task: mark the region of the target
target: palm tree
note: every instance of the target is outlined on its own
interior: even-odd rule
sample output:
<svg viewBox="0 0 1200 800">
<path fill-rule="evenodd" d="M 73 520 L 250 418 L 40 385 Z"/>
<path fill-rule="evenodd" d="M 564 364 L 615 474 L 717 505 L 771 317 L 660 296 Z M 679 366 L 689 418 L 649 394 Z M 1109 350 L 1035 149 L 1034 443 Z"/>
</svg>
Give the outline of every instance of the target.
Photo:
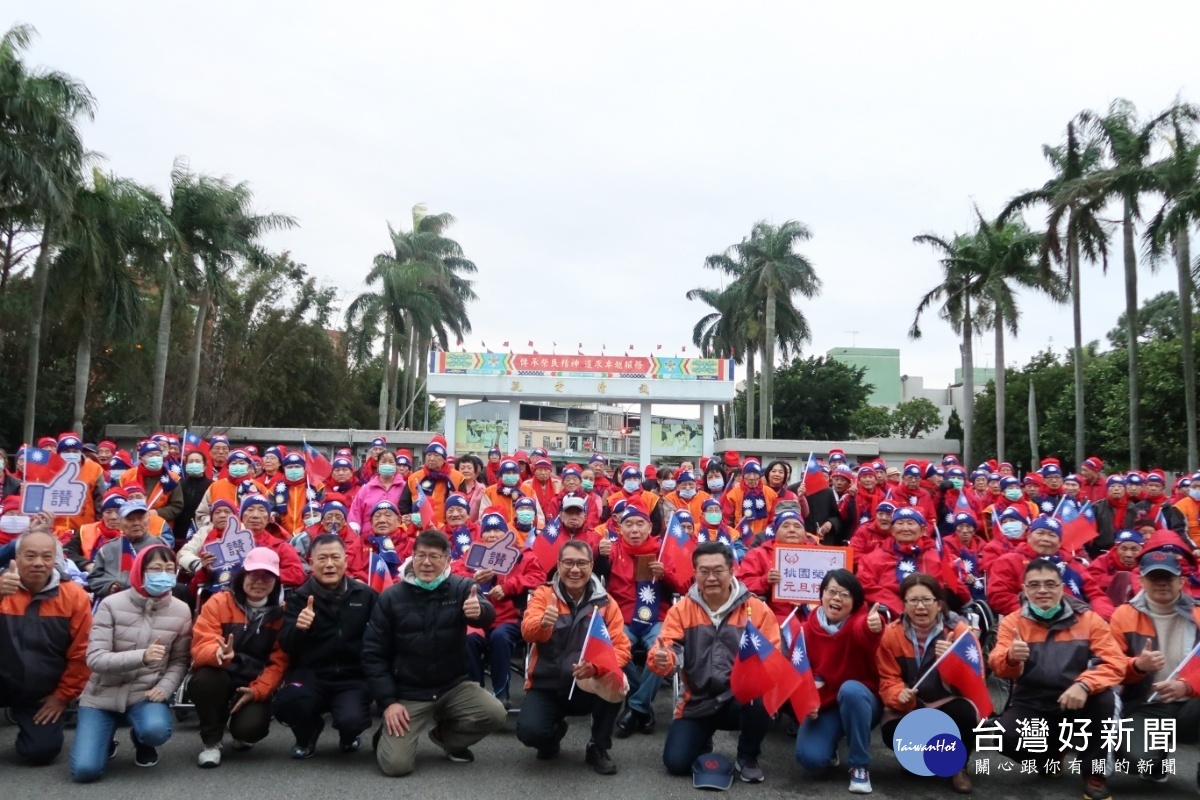
<svg viewBox="0 0 1200 800">
<path fill-rule="evenodd" d="M 713 310 L 702 317 L 693 328 L 692 341 L 704 358 L 729 358 L 740 365 L 746 361 L 747 353 L 744 338 L 739 334 L 743 324 L 737 317 L 747 308 L 739 293 L 742 287 L 738 283 L 721 290 L 699 287 L 686 292 L 687 300 L 701 300 Z M 729 403 L 720 420 L 723 437 L 736 436 L 736 426 L 733 419 L 733 404 Z M 752 378 L 747 380 L 748 401 L 747 408 L 748 414 L 752 409 Z"/>
<path fill-rule="evenodd" d="M 1073 119 L 1067 126 L 1065 143 L 1061 146 L 1043 145 L 1043 152 L 1056 174 L 1040 188 L 1019 195 L 1010 201 L 998 219 L 1001 223 L 1018 211 L 1036 204 L 1048 205 L 1047 228 L 1042 250 L 1065 267 L 1066 281 L 1071 294 L 1073 321 L 1073 350 L 1075 393 L 1075 464 L 1081 463 L 1085 457 L 1086 443 L 1080 272 L 1081 258 L 1107 266 L 1108 231 L 1099 215 L 1106 198 L 1096 191 L 1090 180 L 1101 166 L 1104 151 L 1094 138 L 1079 136 L 1080 119 Z M 1062 246 L 1064 237 L 1066 241 L 1065 254 Z"/>
<path fill-rule="evenodd" d="M 970 247 L 978 252 L 977 262 L 981 268 L 983 282 L 980 288 L 980 305 L 978 317 L 985 327 L 992 328 L 995 338 L 995 377 L 997 437 L 996 444 L 996 459 L 1006 461 L 1006 368 L 1004 354 L 1005 328 L 1015 337 L 1019 330 L 1020 311 L 1014 289 L 1025 288 L 1045 293 L 1057 302 L 1066 302 L 1067 294 L 1061 278 L 1050 269 L 1048 259 L 1042 250 L 1045 234 L 1028 230 L 1022 220 L 987 222 L 976 208 L 979 226 Z"/>
<path fill-rule="evenodd" d="M 920 327 L 921 315 L 937 303 L 942 303 L 937 313 L 962 338 L 961 351 L 963 377 L 963 464 L 973 466 L 974 379 L 973 344 L 976 311 L 972 304 L 978 304 L 984 278 L 984 273 L 973 245 L 973 236 L 959 233 L 949 240 L 930 233 L 914 237 L 914 243 L 931 245 L 942 256 L 939 260 L 942 271 L 941 282 L 924 295 L 918 303 L 909 333 L 910 339 L 920 339 L 923 333 Z"/>
<path fill-rule="evenodd" d="M 1137 263 L 1135 244 L 1135 223 L 1141 218 L 1139 201 L 1142 194 L 1155 188 L 1155 176 L 1148 163 L 1151 149 L 1157 133 L 1170 114 L 1169 110 L 1144 123 L 1139 123 L 1134 105 L 1127 100 L 1117 99 L 1110 106 L 1106 115 L 1086 111 L 1080 116 L 1102 142 L 1111 166 L 1095 176 L 1096 190 L 1107 198 L 1120 199 L 1122 206 L 1122 227 L 1125 285 L 1129 395 L 1129 431 L 1130 469 L 1139 469 L 1141 440 L 1139 416 L 1140 394 L 1139 389 Z"/>
<path fill-rule="evenodd" d="M 48 284 L 51 254 L 62 225 L 70 210 L 86 155 L 77 125 L 83 119 L 92 119 L 96 102 L 84 85 L 68 75 L 56 71 L 28 70 L 20 56 L 28 48 L 35 30 L 27 25 L 16 25 L 0 37 L 0 217 L 22 219 L 41 223 L 40 247 L 34 264 L 24 426 L 24 439 L 31 442 L 34 436 L 43 313 Z"/>
<path fill-rule="evenodd" d="M 1200 146 L 1197 142 L 1192 127 L 1200 113 L 1191 106 L 1177 105 L 1169 111 L 1171 154 L 1153 167 L 1157 182 L 1156 191 L 1164 198 L 1164 204 L 1150 223 L 1145 234 L 1152 260 L 1162 260 L 1169 243 L 1174 252 L 1178 282 L 1182 364 L 1184 383 L 1184 400 L 1187 432 L 1188 470 L 1200 467 L 1200 451 L 1197 440 L 1197 412 L 1192 310 L 1195 299 L 1195 279 L 1190 258 L 1190 227 L 1200 221 Z"/>
</svg>

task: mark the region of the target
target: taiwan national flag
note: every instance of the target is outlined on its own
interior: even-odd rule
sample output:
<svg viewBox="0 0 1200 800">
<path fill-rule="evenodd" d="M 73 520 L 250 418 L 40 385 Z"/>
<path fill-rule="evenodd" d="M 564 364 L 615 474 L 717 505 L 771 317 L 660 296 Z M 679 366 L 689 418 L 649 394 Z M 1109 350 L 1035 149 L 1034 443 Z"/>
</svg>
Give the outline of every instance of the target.
<svg viewBox="0 0 1200 800">
<path fill-rule="evenodd" d="M 937 668 L 940 677 L 944 684 L 975 705 L 981 719 L 990 716 L 993 712 L 993 705 L 986 685 L 982 652 L 979 642 L 973 633 L 968 631 L 955 640 L 951 648 L 940 661 Z"/>
<path fill-rule="evenodd" d="M 307 476 L 310 484 L 322 484 L 331 476 L 332 466 L 330 462 L 325 456 L 305 442 L 303 445 Z"/>
<path fill-rule="evenodd" d="M 762 697 L 767 713 L 772 716 L 799 686 L 800 676 L 778 648 L 748 620 L 742 634 L 737 655 L 731 672 L 730 687 L 739 703 L 745 704 Z"/>
<path fill-rule="evenodd" d="M 1188 683 L 1192 689 L 1194 694 L 1200 691 L 1200 644 L 1198 644 L 1185 658 L 1176 671 L 1175 677 Z"/>
<path fill-rule="evenodd" d="M 439 523 L 435 518 L 433 507 L 419 481 L 416 484 L 416 495 L 413 499 L 412 506 L 412 510 L 420 515 L 421 523 L 421 528 L 433 528 L 437 527 Z"/>
<path fill-rule="evenodd" d="M 370 588 L 379 593 L 393 585 L 393 579 L 387 562 L 381 555 L 371 552 L 369 561 L 368 584 Z"/>
<path fill-rule="evenodd" d="M 811 452 L 805 468 L 803 483 L 805 496 L 809 496 L 829 487 L 829 480 L 828 476 L 817 460 L 814 453 Z"/>
<path fill-rule="evenodd" d="M 1074 553 L 1096 537 L 1098 533 L 1095 522 L 1095 515 L 1091 502 L 1085 499 L 1082 504 L 1065 500 L 1056 511 L 1055 516 L 1061 521 L 1063 530 L 1062 543 L 1062 549 L 1068 553 Z"/>
<path fill-rule="evenodd" d="M 662 553 L 659 560 L 666 563 L 668 559 L 673 563 L 681 581 L 685 584 L 690 583 L 694 575 L 691 556 L 697 542 L 683 529 L 678 510 L 670 518 L 663 544 Z"/>
<path fill-rule="evenodd" d="M 819 709 L 820 705 L 819 693 L 807 654 L 802 630 L 795 635 L 791 646 L 790 665 L 798 680 L 790 694 L 783 694 L 789 684 L 782 683 L 773 688 L 763 700 L 768 709 L 774 706 L 778 708 L 786 701 L 790 701 L 797 720 L 803 720 L 813 711 Z"/>
<path fill-rule="evenodd" d="M 126 536 L 121 536 L 121 550 L 119 566 L 121 573 L 125 574 L 129 573 L 133 570 L 136 554 L 132 543 Z"/>
<path fill-rule="evenodd" d="M 24 478 L 27 482 L 50 484 L 54 478 L 65 466 L 65 462 L 54 450 L 32 447 L 26 447 L 24 457 Z"/>
<path fill-rule="evenodd" d="M 598 613 L 598 607 L 595 607 L 591 618 L 587 635 L 580 656 L 580 661 L 593 665 L 600 674 L 608 673 L 617 674 L 621 671 L 610 635 L 606 627 L 604 618 Z"/>
<path fill-rule="evenodd" d="M 531 530 L 526 541 L 526 546 L 531 549 L 544 570 L 549 573 L 556 568 L 557 560 L 561 544 L 561 525 L 558 519 L 552 520 L 540 532 L 535 528 Z"/>
<path fill-rule="evenodd" d="M 186 460 L 186 456 L 193 452 L 198 452 L 202 453 L 206 460 L 210 460 L 210 455 L 211 447 L 209 443 L 194 432 L 185 430 L 183 438 L 183 456 Z"/>
</svg>

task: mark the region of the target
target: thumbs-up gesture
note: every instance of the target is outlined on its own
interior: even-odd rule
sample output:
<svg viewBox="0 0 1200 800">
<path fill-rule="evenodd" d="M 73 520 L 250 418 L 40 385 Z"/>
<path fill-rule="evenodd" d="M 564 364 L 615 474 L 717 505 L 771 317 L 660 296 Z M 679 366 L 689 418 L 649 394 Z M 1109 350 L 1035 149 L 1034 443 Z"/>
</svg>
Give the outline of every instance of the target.
<svg viewBox="0 0 1200 800">
<path fill-rule="evenodd" d="M 1006 655 L 1006 660 L 1011 664 L 1017 664 L 1026 662 L 1030 655 L 1030 650 L 1028 645 L 1021 637 L 1018 631 L 1014 631 L 1012 643 Z"/>
<path fill-rule="evenodd" d="M 1141 653 L 1135 658 L 1134 663 L 1138 671 L 1144 674 L 1156 672 L 1162 669 L 1165 665 L 1165 658 L 1163 653 L 1152 649 L 1149 639 L 1145 644 Z"/>
<path fill-rule="evenodd" d="M 598 546 L 598 555 L 606 557 L 610 555 L 612 547 L 612 540 L 605 535 L 601 540 Z"/>
<path fill-rule="evenodd" d="M 233 642 L 234 638 L 232 632 L 225 640 L 220 637 L 214 637 L 217 644 L 216 659 L 219 665 L 223 665 L 232 661 L 234 654 Z"/>
<path fill-rule="evenodd" d="M 478 584 L 472 584 L 467 600 L 463 604 L 462 609 L 465 617 L 469 620 L 476 620 L 480 617 L 482 610 L 478 590 Z"/>
<path fill-rule="evenodd" d="M 299 630 L 306 631 L 310 629 L 315 619 L 314 602 L 314 596 L 309 595 L 306 606 L 298 615 L 295 627 Z"/>
<path fill-rule="evenodd" d="M 953 633 L 949 633 L 946 638 L 940 640 L 935 643 L 935 655 L 939 658 L 945 654 L 953 645 L 955 638 Z"/>
<path fill-rule="evenodd" d="M 15 561 L 10 561 L 8 569 L 0 578 L 0 597 L 6 597 L 14 594 L 18 591 L 20 584 L 20 578 L 17 566 Z"/>
<path fill-rule="evenodd" d="M 143 662 L 146 666 L 155 666 L 162 662 L 166 655 L 166 647 L 161 644 L 161 638 L 156 638 L 152 644 L 144 651 Z"/>
<path fill-rule="evenodd" d="M 547 604 L 540 621 L 540 625 L 542 629 L 550 629 L 554 627 L 560 615 L 557 607 L 557 603 L 553 600 Z"/>
<path fill-rule="evenodd" d="M 875 603 L 867 616 L 867 623 L 869 630 L 873 633 L 878 633 L 882 631 L 883 627 L 883 618 L 880 612 L 881 607 L 879 603 Z"/>
<path fill-rule="evenodd" d="M 662 644 L 660 639 L 656 639 L 652 655 L 654 660 L 654 664 L 657 669 L 664 670 L 668 669 L 670 665 L 670 659 L 669 654 Z"/>
</svg>

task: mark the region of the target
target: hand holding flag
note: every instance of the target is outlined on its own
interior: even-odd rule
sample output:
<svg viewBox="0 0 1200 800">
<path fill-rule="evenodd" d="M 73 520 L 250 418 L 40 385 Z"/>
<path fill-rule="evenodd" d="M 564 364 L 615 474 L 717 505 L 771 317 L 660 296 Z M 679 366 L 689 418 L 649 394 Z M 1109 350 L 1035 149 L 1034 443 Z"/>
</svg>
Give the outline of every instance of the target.
<svg viewBox="0 0 1200 800">
<path fill-rule="evenodd" d="M 817 460 L 814 453 L 810 453 L 805 469 L 803 484 L 805 496 L 810 496 L 829 487 L 829 478 Z"/>
<path fill-rule="evenodd" d="M 967 631 L 946 647 L 930 668 L 912 686 L 914 693 L 925 678 L 936 670 L 943 683 L 958 694 L 975 705 L 981 719 L 991 715 L 994 709 L 986 683 L 983 662 L 983 653 L 978 640 L 972 631 Z"/>
</svg>

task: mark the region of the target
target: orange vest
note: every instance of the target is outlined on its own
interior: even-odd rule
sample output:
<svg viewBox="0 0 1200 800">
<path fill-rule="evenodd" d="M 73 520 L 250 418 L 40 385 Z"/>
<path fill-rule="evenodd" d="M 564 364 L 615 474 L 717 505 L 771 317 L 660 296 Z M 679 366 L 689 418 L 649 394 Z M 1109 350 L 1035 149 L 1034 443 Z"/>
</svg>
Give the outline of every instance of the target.
<svg viewBox="0 0 1200 800">
<path fill-rule="evenodd" d="M 89 561 L 93 560 L 93 552 L 100 537 L 100 532 L 101 522 L 96 522 L 87 524 L 80 527 L 79 532 L 82 556 Z"/>
<path fill-rule="evenodd" d="M 206 491 L 206 497 L 210 506 L 220 500 L 224 500 L 232 505 L 237 513 L 241 507 L 237 495 L 237 484 L 225 479 L 218 479 L 213 482 Z M 254 483 L 256 493 L 268 496 L 267 490 L 255 479 Z"/>
<path fill-rule="evenodd" d="M 97 482 L 103 479 L 104 470 L 98 464 L 83 457 L 79 463 L 80 470 L 76 480 L 83 482 L 88 486 L 84 496 L 84 506 L 79 514 L 66 518 L 67 525 L 73 530 L 79 530 L 83 525 L 97 521 L 97 514 L 93 499 Z"/>
<path fill-rule="evenodd" d="M 139 466 L 135 466 L 127 471 L 121 476 L 119 484 L 122 487 L 136 486 L 142 488 L 146 495 L 147 507 L 152 510 L 166 506 L 170 499 L 171 492 L 163 490 L 158 478 L 150 478 L 148 482 L 140 480 Z"/>
<path fill-rule="evenodd" d="M 501 486 L 497 485 L 487 486 L 484 493 L 487 503 L 481 503 L 481 514 L 494 512 L 504 515 L 510 527 L 515 523 L 515 510 L 513 500 L 501 494 Z"/>
<path fill-rule="evenodd" d="M 749 521 L 749 529 L 756 534 L 764 531 L 772 519 L 777 498 L 776 492 L 764 484 L 760 484 L 766 506 L 766 516 L 760 519 Z M 742 505 L 743 501 L 743 487 L 740 483 L 725 494 L 725 502 L 732 508 L 732 519 L 726 519 L 727 523 L 734 527 L 741 522 L 743 515 Z"/>
<path fill-rule="evenodd" d="M 450 491 L 454 491 L 453 487 L 448 489 L 445 481 L 434 481 L 433 490 L 426 495 L 435 515 L 433 520 L 422 519 L 422 528 L 440 527 L 446 524 L 444 514 L 445 502 Z M 414 509 L 416 507 L 417 487 L 427 474 L 426 469 L 422 468 L 415 471 L 408 476 L 407 485 Z M 461 485 L 464 476 L 456 470 L 450 469 L 448 473 L 450 480 L 454 487 Z"/>
</svg>

